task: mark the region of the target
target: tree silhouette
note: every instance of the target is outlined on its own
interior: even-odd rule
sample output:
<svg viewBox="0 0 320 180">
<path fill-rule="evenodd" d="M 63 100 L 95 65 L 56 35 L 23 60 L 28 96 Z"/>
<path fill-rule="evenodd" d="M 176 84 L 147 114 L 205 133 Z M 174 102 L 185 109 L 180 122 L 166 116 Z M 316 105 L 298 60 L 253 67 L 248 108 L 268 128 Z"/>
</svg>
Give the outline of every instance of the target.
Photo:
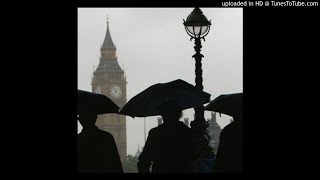
<svg viewBox="0 0 320 180">
<path fill-rule="evenodd" d="M 126 173 L 138 173 L 137 165 L 138 161 L 138 158 L 133 156 L 129 154 L 126 158 L 122 163 L 123 169 L 125 174 Z"/>
</svg>

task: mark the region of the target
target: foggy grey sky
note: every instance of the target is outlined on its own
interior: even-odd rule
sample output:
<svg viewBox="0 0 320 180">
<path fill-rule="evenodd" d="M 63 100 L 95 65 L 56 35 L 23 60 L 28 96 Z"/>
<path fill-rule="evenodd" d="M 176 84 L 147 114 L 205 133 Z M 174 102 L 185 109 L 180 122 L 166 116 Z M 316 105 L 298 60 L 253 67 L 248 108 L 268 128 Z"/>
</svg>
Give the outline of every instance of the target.
<svg viewBox="0 0 320 180">
<path fill-rule="evenodd" d="M 91 91 L 91 78 L 93 74 L 93 66 L 97 67 L 99 62 L 100 48 L 105 37 L 107 24 L 106 22 L 107 14 L 109 15 L 109 26 L 112 39 L 117 48 L 118 61 L 120 66 L 124 69 L 127 80 L 127 98 L 128 102 L 134 96 L 148 87 L 154 84 L 168 82 L 177 79 L 181 79 L 186 81 L 191 84 L 195 85 L 195 60 L 191 57 L 194 53 L 194 40 L 190 41 L 190 38 L 185 31 L 183 24 L 183 20 L 192 12 L 193 8 L 78 8 L 78 89 Z M 206 41 L 202 41 L 202 53 L 204 57 L 202 61 L 204 91 L 211 94 L 211 100 L 222 94 L 243 92 L 243 8 L 201 8 L 204 14 L 212 23 L 210 31 L 206 37 Z M 143 118 L 132 118 L 127 116 L 127 153 L 134 155 L 137 150 L 138 143 L 141 148 L 144 144 L 143 123 Z M 156 126 L 158 116 L 146 117 L 147 131 Z M 223 127 L 228 124 L 231 117 L 222 114 L 222 117 L 218 116 L 217 121 Z M 193 118 L 194 109 L 188 109 L 183 112 L 183 118 L 189 118 L 190 122 Z M 211 117 L 210 111 L 205 111 L 205 115 L 206 119 Z M 81 124 L 78 131 L 81 132 Z"/>
</svg>

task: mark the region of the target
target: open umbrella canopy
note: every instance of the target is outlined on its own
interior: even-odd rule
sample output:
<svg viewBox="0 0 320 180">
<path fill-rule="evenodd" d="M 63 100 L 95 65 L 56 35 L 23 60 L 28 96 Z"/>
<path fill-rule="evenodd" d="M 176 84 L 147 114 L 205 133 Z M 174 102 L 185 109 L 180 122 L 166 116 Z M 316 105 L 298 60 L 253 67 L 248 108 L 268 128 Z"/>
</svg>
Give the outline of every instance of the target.
<svg viewBox="0 0 320 180">
<path fill-rule="evenodd" d="M 162 105 L 171 102 L 175 102 L 182 110 L 190 108 L 199 106 L 209 102 L 210 100 L 210 94 L 203 91 L 199 90 L 192 85 L 180 79 L 165 83 L 159 83 L 151 86 L 145 90 L 135 96 L 126 103 L 124 107 L 120 110 L 119 114 L 127 115 L 133 117 L 145 117 L 149 116 L 160 115 L 160 110 Z"/>
<path fill-rule="evenodd" d="M 226 114 L 231 116 L 235 116 L 242 115 L 243 109 L 243 93 L 236 93 L 232 94 L 224 94 L 219 96 L 209 103 L 205 108 L 205 110 L 207 110 L 221 113 Z"/>
<path fill-rule="evenodd" d="M 96 114 L 114 113 L 118 113 L 119 108 L 120 109 L 114 102 L 104 95 L 80 90 L 78 90 L 78 114 L 84 113 L 88 113 L 88 112 Z"/>
</svg>

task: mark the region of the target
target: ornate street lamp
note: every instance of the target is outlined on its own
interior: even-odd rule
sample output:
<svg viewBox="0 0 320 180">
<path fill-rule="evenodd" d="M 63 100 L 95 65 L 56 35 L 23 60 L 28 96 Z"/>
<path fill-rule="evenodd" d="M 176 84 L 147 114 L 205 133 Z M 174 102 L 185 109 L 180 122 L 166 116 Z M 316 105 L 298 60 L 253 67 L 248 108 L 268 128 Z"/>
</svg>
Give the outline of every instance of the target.
<svg viewBox="0 0 320 180">
<path fill-rule="evenodd" d="M 202 74 L 201 61 L 203 56 L 200 52 L 202 47 L 201 44 L 201 38 L 205 41 L 204 37 L 208 34 L 210 30 L 211 20 L 209 21 L 203 13 L 199 8 L 200 7 L 195 7 L 194 9 L 184 22 L 185 29 L 188 35 L 191 37 L 190 40 L 195 39 L 195 44 L 194 48 L 196 52 L 192 57 L 195 58 L 195 83 L 196 83 L 195 87 L 203 91 L 203 87 L 202 83 L 203 81 Z M 204 109 L 203 105 L 198 107 L 194 108 L 195 112 L 195 119 L 191 123 L 191 127 L 198 135 L 199 140 L 204 136 L 206 140 L 204 141 L 200 140 L 199 143 L 201 154 L 208 155 L 212 155 L 212 150 L 209 146 L 210 136 L 207 129 L 209 125 L 205 120 L 204 115 Z"/>
</svg>

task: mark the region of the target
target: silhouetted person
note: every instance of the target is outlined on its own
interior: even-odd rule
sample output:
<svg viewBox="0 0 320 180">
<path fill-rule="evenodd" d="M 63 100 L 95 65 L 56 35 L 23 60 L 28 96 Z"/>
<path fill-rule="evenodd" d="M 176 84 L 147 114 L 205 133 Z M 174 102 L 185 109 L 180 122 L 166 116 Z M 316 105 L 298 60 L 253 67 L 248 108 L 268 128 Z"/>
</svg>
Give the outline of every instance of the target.
<svg viewBox="0 0 320 180">
<path fill-rule="evenodd" d="M 139 173 L 150 173 L 150 167 L 152 164 L 152 173 L 167 173 L 192 172 L 193 164 L 195 159 L 195 155 L 191 141 L 192 134 L 191 129 L 187 127 L 184 123 L 179 121 L 182 114 L 182 110 L 174 103 L 168 103 L 163 105 L 161 109 L 161 113 L 164 123 L 155 128 L 151 129 L 145 145 L 141 154 L 139 157 L 138 168 Z"/>
<path fill-rule="evenodd" d="M 220 140 L 217 154 L 216 159 L 216 163 L 215 172 L 222 173 L 239 173 L 243 171 L 243 122 L 242 113 L 241 115 L 233 116 L 234 121 L 233 121 L 224 128 L 221 132 L 220 136 Z"/>
<path fill-rule="evenodd" d="M 95 172 L 100 173 L 98 172 L 105 173 L 123 173 L 123 171 L 120 159 L 116 145 L 113 136 L 109 133 L 101 130 L 96 127 L 95 124 L 97 117 L 97 115 L 93 113 L 85 113 L 79 115 L 79 120 L 83 128 L 80 134 L 78 134 L 78 166 L 79 172 L 86 172 L 90 173 Z"/>
</svg>

